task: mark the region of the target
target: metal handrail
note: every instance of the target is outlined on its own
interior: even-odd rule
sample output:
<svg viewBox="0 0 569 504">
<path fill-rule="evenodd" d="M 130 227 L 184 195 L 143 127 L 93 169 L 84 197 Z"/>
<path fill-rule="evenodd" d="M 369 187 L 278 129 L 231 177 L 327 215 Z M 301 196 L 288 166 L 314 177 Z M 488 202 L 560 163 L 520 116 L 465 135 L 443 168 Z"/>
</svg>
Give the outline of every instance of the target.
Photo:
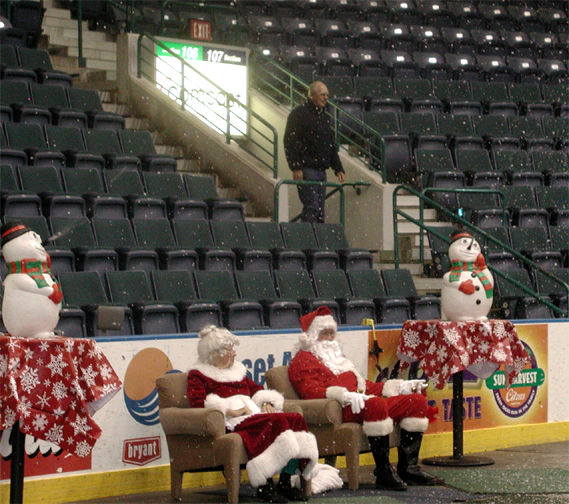
<svg viewBox="0 0 569 504">
<path fill-rule="evenodd" d="M 345 218 L 345 198 L 344 187 L 353 187 L 356 191 L 356 193 L 360 195 L 361 187 L 366 187 L 372 185 L 368 182 L 348 182 L 340 183 L 328 182 L 293 180 L 287 179 L 289 180 L 281 180 L 276 184 L 274 192 L 274 220 L 278 221 L 280 202 L 279 194 L 282 185 L 307 185 L 333 187 L 333 190 L 326 194 L 326 200 L 338 192 L 340 193 L 340 205 L 339 209 L 340 215 L 340 223 L 344 226 Z M 300 217 L 300 215 L 290 220 L 290 222 L 296 222 Z"/>
<path fill-rule="evenodd" d="M 444 207 L 424 194 L 433 190 L 433 188 L 427 188 L 420 192 L 410 187 L 403 185 L 398 185 L 393 192 L 393 211 L 395 267 L 399 268 L 399 239 L 397 214 L 421 228 L 421 245 L 423 232 L 432 232 L 438 238 L 450 244 L 449 239 L 424 223 L 423 210 L 425 203 L 439 212 L 442 212 L 457 223 L 480 235 L 485 239 L 499 246 L 532 269 L 537 271 L 551 279 L 563 287 L 566 291 L 569 299 L 569 285 L 548 271 L 484 231 L 483 228 L 478 228 L 465 219 Z M 537 293 L 513 279 L 509 278 L 506 274 L 490 265 L 487 265 L 491 272 L 496 275 L 514 285 L 525 293 L 552 309 L 556 313 L 565 317 L 569 317 L 569 308 L 565 311 L 555 305 Z M 397 197 L 401 190 L 408 192 L 419 198 L 421 207 L 420 218 L 416 219 L 404 211 L 398 208 Z M 487 189 L 486 192 L 496 192 L 501 193 L 501 191 Z M 470 190 L 470 192 L 484 192 L 484 190 Z M 469 192 L 464 188 L 461 192 Z M 460 192 L 462 190 L 454 190 Z"/>
<path fill-rule="evenodd" d="M 278 177 L 278 134 L 276 128 L 247 105 L 240 101 L 233 95 L 227 92 L 200 72 L 156 38 L 148 34 L 141 34 L 138 39 L 137 46 L 137 74 L 139 78 L 143 77 L 157 85 L 156 77 L 143 71 L 144 63 L 155 72 L 156 70 L 153 60 L 145 60 L 143 55 L 152 52 L 142 43 L 145 38 L 165 51 L 181 63 L 182 74 L 181 83 L 185 82 L 186 75 L 196 75 L 215 88 L 224 98 L 226 109 L 226 116 L 221 116 L 215 109 L 207 108 L 211 114 L 223 120 L 226 125 L 224 134 L 227 144 L 232 140 L 237 141 L 241 147 L 272 171 L 273 179 Z M 234 104 L 246 110 L 250 116 L 260 123 L 265 129 L 261 130 L 249 120 L 246 125 L 270 145 L 271 151 L 250 135 L 248 131 L 243 131 L 238 125 L 244 121 L 231 121 L 235 114 L 231 109 Z M 201 112 L 193 108 L 185 98 L 189 95 L 186 89 L 181 84 L 178 97 L 168 92 L 169 96 L 181 106 L 182 110 L 192 109 L 203 120 L 213 126 L 213 122 Z M 260 151 L 266 154 L 270 161 L 266 161 L 257 154 L 254 150 L 250 149 L 248 143 L 241 141 L 231 134 L 231 128 L 236 130 Z M 200 101 L 200 105 L 207 107 L 206 103 Z M 143 54 L 143 50 L 148 52 Z"/>
<path fill-rule="evenodd" d="M 330 106 L 328 113 L 333 122 L 336 141 L 344 148 L 355 148 L 361 153 L 360 160 L 366 164 L 370 170 L 377 172 L 382 176 L 382 181 L 386 183 L 385 156 L 385 146 L 380 133 L 353 115 L 345 111 L 331 98 L 328 102 Z M 280 105 L 289 104 L 292 108 L 306 99 L 309 84 L 296 76 L 290 71 L 270 58 L 257 52 L 252 54 L 252 86 L 272 101 Z"/>
</svg>

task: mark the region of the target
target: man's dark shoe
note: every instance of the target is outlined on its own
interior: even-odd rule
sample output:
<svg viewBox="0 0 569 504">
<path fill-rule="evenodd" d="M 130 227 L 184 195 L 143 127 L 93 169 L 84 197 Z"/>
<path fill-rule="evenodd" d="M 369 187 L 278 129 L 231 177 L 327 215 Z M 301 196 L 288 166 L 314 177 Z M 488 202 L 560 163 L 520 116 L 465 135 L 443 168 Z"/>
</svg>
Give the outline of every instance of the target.
<svg viewBox="0 0 569 504">
<path fill-rule="evenodd" d="M 303 492 L 299 489 L 291 485 L 289 480 L 288 484 L 279 480 L 275 488 L 277 492 L 281 495 L 285 497 L 290 501 L 306 501 L 309 499 L 304 496 Z"/>
<path fill-rule="evenodd" d="M 409 485 L 414 486 L 431 486 L 444 485 L 445 482 L 443 478 L 432 475 L 421 470 L 419 466 L 415 465 L 416 466 L 409 466 L 405 472 L 398 472 L 399 476 Z"/>
<path fill-rule="evenodd" d="M 396 491 L 406 491 L 408 487 L 406 483 L 400 478 L 391 464 L 386 464 L 386 465 L 379 467 L 374 470 L 374 474 L 376 477 L 375 488 L 378 489 Z"/>
</svg>

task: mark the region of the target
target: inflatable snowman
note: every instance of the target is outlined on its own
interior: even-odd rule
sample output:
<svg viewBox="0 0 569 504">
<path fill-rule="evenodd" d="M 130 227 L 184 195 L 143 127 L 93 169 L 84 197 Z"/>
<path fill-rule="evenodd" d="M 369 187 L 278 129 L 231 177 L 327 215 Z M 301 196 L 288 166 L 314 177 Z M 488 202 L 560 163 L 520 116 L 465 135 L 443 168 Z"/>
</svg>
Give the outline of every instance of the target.
<svg viewBox="0 0 569 504">
<path fill-rule="evenodd" d="M 448 253 L 451 263 L 451 270 L 444 275 L 441 296 L 441 309 L 446 319 L 453 321 L 461 321 L 474 320 L 485 321 L 492 305 L 493 299 L 493 277 L 486 265 L 484 257 L 481 252 L 479 244 L 472 235 L 464 231 L 458 231 L 453 234 Z"/>
<path fill-rule="evenodd" d="M 39 235 L 28 228 L 21 221 L 14 221 L 4 224 L 1 229 L 2 245 L 2 253 L 8 269 L 8 273 L 4 281 L 4 296 L 2 306 L 2 318 L 9 335 L 17 337 L 30 337 L 41 338 L 54 336 L 54 330 L 58 322 L 61 308 L 62 293 L 57 282 L 51 274 L 49 267 L 49 256 L 42 245 Z"/>
</svg>

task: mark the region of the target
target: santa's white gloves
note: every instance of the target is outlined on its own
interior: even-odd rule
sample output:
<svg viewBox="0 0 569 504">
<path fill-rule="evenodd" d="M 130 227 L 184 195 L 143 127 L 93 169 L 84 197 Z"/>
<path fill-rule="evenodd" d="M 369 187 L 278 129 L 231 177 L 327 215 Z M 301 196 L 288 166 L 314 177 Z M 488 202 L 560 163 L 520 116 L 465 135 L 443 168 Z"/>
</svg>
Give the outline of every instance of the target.
<svg viewBox="0 0 569 504">
<path fill-rule="evenodd" d="M 425 380 L 406 380 L 401 383 L 399 391 L 399 395 L 406 395 L 416 393 L 420 393 L 429 386 L 428 385 Z"/>
<path fill-rule="evenodd" d="M 362 393 L 354 392 L 350 392 L 346 391 L 343 396 L 343 402 L 342 400 L 344 406 L 350 404 L 353 414 L 359 414 L 365 406 L 365 402 L 370 396 L 366 395 Z"/>
</svg>

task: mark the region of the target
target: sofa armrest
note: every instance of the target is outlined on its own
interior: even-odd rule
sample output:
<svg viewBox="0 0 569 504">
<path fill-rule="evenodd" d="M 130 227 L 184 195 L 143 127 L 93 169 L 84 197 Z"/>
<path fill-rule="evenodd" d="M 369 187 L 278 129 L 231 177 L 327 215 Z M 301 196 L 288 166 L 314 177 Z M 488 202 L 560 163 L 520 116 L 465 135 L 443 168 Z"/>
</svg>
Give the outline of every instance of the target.
<svg viewBox="0 0 569 504">
<path fill-rule="evenodd" d="M 160 409 L 160 421 L 163 429 L 166 435 L 184 434 L 202 436 L 212 436 L 216 438 L 225 434 L 225 429 L 224 416 L 220 411 L 209 408 L 185 408 L 170 407 Z"/>
<path fill-rule="evenodd" d="M 297 400 L 288 400 L 288 399 L 284 401 L 283 410 L 286 413 L 297 413 L 303 416 L 303 412 L 301 404 L 299 404 L 303 401 Z"/>
<path fill-rule="evenodd" d="M 308 424 L 328 424 L 339 425 L 343 422 L 342 417 L 342 409 L 340 403 L 333 399 L 311 399 L 307 400 L 289 400 L 286 402 L 296 404 L 301 408 L 303 416 Z"/>
</svg>

